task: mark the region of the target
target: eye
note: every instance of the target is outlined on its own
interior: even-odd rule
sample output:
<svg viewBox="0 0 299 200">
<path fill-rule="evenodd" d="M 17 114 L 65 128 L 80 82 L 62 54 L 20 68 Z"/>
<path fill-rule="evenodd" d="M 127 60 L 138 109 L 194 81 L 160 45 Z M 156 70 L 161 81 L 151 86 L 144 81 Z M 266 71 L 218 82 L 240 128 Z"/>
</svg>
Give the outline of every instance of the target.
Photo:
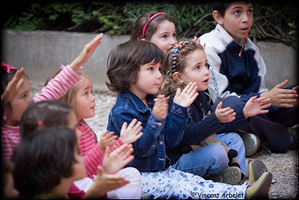
<svg viewBox="0 0 299 200">
<path fill-rule="evenodd" d="M 167 38 L 167 35 L 162 35 L 162 38 Z"/>
<path fill-rule="evenodd" d="M 200 68 L 201 67 L 197 65 L 195 68 L 195 70 L 199 70 Z"/>
<path fill-rule="evenodd" d="M 253 14 L 253 9 L 249 9 L 247 12 L 249 13 L 247 14 Z"/>
<path fill-rule="evenodd" d="M 234 10 L 234 15 L 240 15 L 240 10 L 236 10 L 235 12 Z"/>
<path fill-rule="evenodd" d="M 207 62 L 205 65 L 209 70 L 210 66 Z"/>
<path fill-rule="evenodd" d="M 149 67 L 148 70 L 149 71 L 153 71 L 154 70 L 153 67 Z"/>
</svg>

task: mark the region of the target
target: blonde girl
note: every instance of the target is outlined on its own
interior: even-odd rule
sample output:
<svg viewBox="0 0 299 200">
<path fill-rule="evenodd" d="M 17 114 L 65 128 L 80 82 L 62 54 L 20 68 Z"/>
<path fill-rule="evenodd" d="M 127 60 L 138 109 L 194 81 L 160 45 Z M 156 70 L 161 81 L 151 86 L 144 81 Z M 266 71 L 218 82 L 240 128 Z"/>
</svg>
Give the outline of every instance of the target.
<svg viewBox="0 0 299 200">
<path fill-rule="evenodd" d="M 107 146 L 111 149 L 115 149 L 125 144 L 130 144 L 137 140 L 142 136 L 141 128 L 141 123 L 134 119 L 129 124 L 125 123 L 123 125 L 122 133 L 119 138 L 113 136 L 113 132 L 105 131 L 102 135 L 99 143 L 97 140 L 97 136 L 85 121 L 84 119 L 90 118 L 95 116 L 95 97 L 92 92 L 92 83 L 88 75 L 82 70 L 77 72 L 80 77 L 80 81 L 79 81 L 71 87 L 61 99 L 64 102 L 70 105 L 73 109 L 77 120 L 78 128 L 81 132 L 79 147 L 81 155 L 86 159 L 85 163 L 88 173 L 88 177 L 93 179 L 97 172 L 97 166 L 103 164 L 104 153 Z M 138 170 L 132 167 L 126 168 L 119 170 L 119 166 L 115 166 L 110 168 L 106 168 L 105 173 L 119 175 L 130 181 L 130 184 L 108 193 L 108 198 L 130 198 L 132 199 L 141 198 L 141 183 L 140 174 Z"/>
</svg>

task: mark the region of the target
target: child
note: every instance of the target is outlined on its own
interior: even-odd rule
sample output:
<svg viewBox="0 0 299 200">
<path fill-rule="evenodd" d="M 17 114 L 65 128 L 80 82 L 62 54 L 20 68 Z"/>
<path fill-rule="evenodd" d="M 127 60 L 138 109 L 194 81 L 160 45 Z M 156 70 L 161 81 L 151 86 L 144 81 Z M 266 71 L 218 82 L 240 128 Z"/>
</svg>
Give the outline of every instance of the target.
<svg viewBox="0 0 299 200">
<path fill-rule="evenodd" d="M 247 188 L 246 184 L 235 186 L 207 181 L 200 177 L 192 174 L 183 172 L 175 169 L 170 166 L 171 161 L 166 155 L 166 148 L 171 148 L 180 142 L 184 129 L 188 123 L 187 109 L 197 96 L 197 85 L 189 83 L 183 90 L 178 89 L 174 98 L 170 111 L 168 111 L 168 104 L 165 96 L 159 95 L 156 99 L 155 97 L 162 82 L 162 77 L 160 69 L 164 56 L 163 52 L 157 46 L 150 42 L 134 40 L 119 45 L 109 53 L 107 75 L 109 79 L 108 88 L 118 94 L 117 100 L 109 115 L 108 129 L 114 131 L 118 136 L 123 122 L 128 122 L 135 118 L 142 122 L 144 136 L 133 143 L 135 159 L 128 165 L 135 167 L 141 171 L 142 183 L 143 192 L 150 198 L 197 198 L 210 197 L 214 193 L 213 198 L 224 198 L 226 194 L 233 192 L 239 198 L 248 198 L 267 195 L 271 183 L 272 175 L 268 172 L 264 172 L 255 183 Z"/>
<path fill-rule="evenodd" d="M 135 169 L 128 168 L 125 170 L 121 170 L 125 165 L 133 159 L 133 156 L 129 156 L 133 149 L 128 144 L 123 144 L 121 147 L 109 154 L 110 150 L 106 150 L 105 153 L 100 150 L 100 155 L 93 158 L 91 157 L 84 156 L 84 162 L 86 166 L 88 176 L 83 180 L 74 182 L 75 186 L 68 194 L 72 198 L 81 198 L 84 194 L 91 186 L 93 182 L 93 176 L 95 173 L 95 167 L 97 170 L 98 164 L 103 166 L 104 173 L 116 173 L 116 175 L 123 176 L 127 179 L 131 179 L 131 183 L 121 189 L 109 191 L 107 195 L 109 197 L 123 197 L 114 195 L 122 195 L 121 190 L 127 189 L 136 196 L 139 189 L 139 197 L 140 199 L 141 187 L 137 184 L 140 183 L 140 175 L 138 176 L 139 172 Z M 21 133 L 22 139 L 25 138 L 41 126 L 48 127 L 62 125 L 64 125 L 72 129 L 76 132 L 78 140 L 78 145 L 80 142 L 81 133 L 78 127 L 78 122 L 75 113 L 70 105 L 60 101 L 54 101 L 50 102 L 41 102 L 34 104 L 30 104 L 22 116 L 21 125 Z M 127 132 L 125 131 L 133 132 L 132 128 L 139 132 L 140 132 L 137 126 L 132 126 L 133 124 L 128 125 L 130 126 L 122 128 L 122 132 Z M 130 171 L 131 176 L 127 175 Z"/>
<path fill-rule="evenodd" d="M 1 126 L 1 143 L 3 152 L 2 155 L 5 161 L 10 160 L 13 152 L 13 150 L 20 141 L 20 129 L 19 124 L 22 115 L 24 111 L 32 101 L 32 99 L 30 96 L 30 87 L 28 78 L 24 73 L 23 80 L 18 88 L 18 90 L 14 97 L 9 100 L 5 105 L 4 110 L 4 122 Z M 77 82 L 81 78 L 76 73 L 80 66 L 86 63 L 97 47 L 100 44 L 103 34 L 98 34 L 92 41 L 86 45 L 78 57 L 58 75 L 50 81 L 48 85 L 44 87 L 40 93 L 35 94 L 33 100 L 34 102 L 45 101 L 49 101 L 57 99 L 64 95 L 64 94 L 71 86 Z M 17 71 L 16 68 L 6 64 L 2 62 L 1 67 L 4 71 L 3 79 L 1 79 L 1 85 L 5 88 L 12 79 Z"/>
<path fill-rule="evenodd" d="M 155 44 L 162 50 L 165 55 L 168 49 L 169 49 L 176 44 L 177 44 L 176 35 L 175 25 L 173 20 L 171 16 L 164 12 L 162 12 L 150 11 L 140 16 L 136 21 L 132 29 L 131 34 L 131 40 L 144 40 L 149 41 Z"/>
<path fill-rule="evenodd" d="M 286 80 L 278 84 L 269 91 L 265 86 L 266 65 L 260 55 L 258 47 L 247 37 L 253 22 L 253 6 L 251 2 L 237 1 L 229 1 L 227 2 L 218 2 L 214 4 L 213 16 L 217 24 L 214 30 L 201 36 L 199 41 L 203 44 L 206 44 L 206 50 L 207 58 L 211 66 L 210 70 L 209 93 L 211 95 L 212 101 L 216 104 L 224 98 L 230 96 L 235 96 L 240 97 L 235 101 L 230 103 L 230 105 L 235 104 L 243 105 L 253 96 L 270 98 L 271 107 L 269 109 L 269 113 L 251 117 L 249 121 L 249 127 L 244 127 L 239 131 L 252 132 L 258 137 L 255 137 L 251 134 L 241 134 L 244 140 L 246 149 L 246 156 L 254 154 L 257 150 L 258 143 L 256 138 L 258 138 L 267 143 L 270 150 L 275 153 L 285 153 L 296 141 L 287 128 L 298 123 L 297 113 L 298 111 L 298 86 L 287 89 L 282 88 L 287 85 L 288 81 Z M 248 140 L 253 137 L 255 140 Z"/>
<path fill-rule="evenodd" d="M 77 144 L 77 138 L 74 131 L 64 126 L 44 127 L 41 126 L 29 135 L 25 137 L 17 147 L 13 157 L 13 161 L 17 167 L 14 171 L 15 185 L 20 192 L 21 197 L 28 198 L 65 198 L 73 182 L 86 176 L 85 166 Z M 122 177 L 103 175 L 102 169 L 100 166 L 98 174 L 93 186 L 86 194 L 84 198 L 95 198 L 104 197 L 104 195 L 108 190 L 123 186 L 129 182 Z M 113 182 L 113 186 L 110 182 Z"/>
<path fill-rule="evenodd" d="M 85 164 L 89 171 L 88 175 L 92 180 L 97 171 L 97 165 L 102 165 L 103 155 L 107 145 L 111 148 L 117 148 L 124 144 L 130 144 L 139 139 L 144 134 L 140 132 L 141 128 L 141 123 L 133 119 L 132 120 L 127 128 L 127 123 L 122 124 L 124 130 L 118 139 L 116 140 L 112 132 L 105 131 L 102 136 L 100 142 L 97 142 L 96 134 L 93 131 L 84 120 L 86 118 L 90 118 L 95 116 L 95 97 L 92 93 L 92 83 L 88 75 L 82 70 L 77 72 L 81 79 L 81 80 L 72 86 L 61 99 L 72 107 L 75 113 L 77 120 L 78 128 L 82 133 L 79 145 L 81 154 L 86 160 Z M 133 199 L 141 197 L 141 186 L 140 184 L 141 180 L 139 171 L 132 167 L 120 170 L 117 174 L 123 176 L 132 182 L 124 188 L 121 188 L 113 195 L 107 197 L 111 198 L 129 198 Z M 116 173 L 113 168 L 109 168 L 104 173 Z M 129 128 L 129 132 L 125 130 Z"/>
<path fill-rule="evenodd" d="M 227 133 L 225 134 L 216 134 L 216 138 L 232 148 L 237 150 L 238 154 L 237 158 L 240 164 L 242 177 L 235 176 L 234 167 L 229 171 L 225 170 L 223 176 L 230 184 L 238 184 L 244 178 L 246 173 L 245 158 L 245 149 L 241 138 L 235 133 L 230 132 L 237 127 L 244 126 L 248 117 L 259 114 L 268 112 L 268 110 L 262 110 L 269 106 L 267 99 L 263 98 L 256 99 L 256 97 L 250 99 L 243 108 L 234 110 L 230 108 L 222 108 L 223 102 L 218 103 L 214 113 L 206 98 L 204 92 L 208 88 L 209 76 L 208 63 L 203 49 L 201 45 L 190 41 L 183 41 L 167 52 L 165 61 L 162 67 L 165 73 L 165 77 L 160 93 L 165 95 L 170 98 L 174 96 L 176 88 L 182 88 L 191 82 L 196 82 L 198 86 L 198 96 L 190 108 L 190 113 L 192 120 L 185 130 L 182 140 L 177 146 L 168 150 L 168 154 L 172 161 L 174 168 L 184 171 L 191 172 L 197 175 L 203 176 L 207 173 L 213 175 L 227 168 L 227 157 L 223 156 L 223 147 L 218 144 L 209 145 L 199 149 L 191 153 L 183 154 L 182 150 L 187 145 L 193 145 L 205 142 L 207 138 L 216 133 Z M 220 174 L 217 174 L 215 178 L 217 179 Z M 224 101 L 229 101 L 232 99 L 225 99 Z M 259 171 L 264 172 L 261 168 Z"/>
</svg>

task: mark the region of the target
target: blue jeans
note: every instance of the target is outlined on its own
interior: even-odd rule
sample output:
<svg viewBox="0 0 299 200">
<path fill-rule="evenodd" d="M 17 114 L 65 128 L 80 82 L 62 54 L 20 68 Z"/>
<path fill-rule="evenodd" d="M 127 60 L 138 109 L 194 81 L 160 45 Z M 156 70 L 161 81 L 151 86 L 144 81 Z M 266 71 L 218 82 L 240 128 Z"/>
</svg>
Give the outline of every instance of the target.
<svg viewBox="0 0 299 200">
<path fill-rule="evenodd" d="M 213 175 L 218 173 L 222 171 L 228 167 L 229 160 L 226 151 L 220 143 L 214 143 L 182 155 L 179 159 L 173 166 L 175 169 L 194 174 L 202 177 L 208 174 Z M 243 141 L 240 136 L 236 133 L 231 132 L 223 135 L 221 134 L 216 134 L 216 138 L 221 141 L 225 143 L 229 148 L 234 149 L 238 152 L 237 160 L 240 166 L 241 172 L 245 175 L 246 170 L 245 157 L 245 149 Z"/>
</svg>

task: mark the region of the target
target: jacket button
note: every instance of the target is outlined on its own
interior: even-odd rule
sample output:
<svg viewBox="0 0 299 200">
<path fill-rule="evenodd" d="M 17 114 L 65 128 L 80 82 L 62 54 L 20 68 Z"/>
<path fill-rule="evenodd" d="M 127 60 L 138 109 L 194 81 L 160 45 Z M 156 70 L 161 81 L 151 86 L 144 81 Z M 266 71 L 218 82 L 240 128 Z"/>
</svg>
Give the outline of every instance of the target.
<svg viewBox="0 0 299 200">
<path fill-rule="evenodd" d="M 160 128 L 162 126 L 162 122 L 158 122 L 157 124 Z"/>
</svg>

